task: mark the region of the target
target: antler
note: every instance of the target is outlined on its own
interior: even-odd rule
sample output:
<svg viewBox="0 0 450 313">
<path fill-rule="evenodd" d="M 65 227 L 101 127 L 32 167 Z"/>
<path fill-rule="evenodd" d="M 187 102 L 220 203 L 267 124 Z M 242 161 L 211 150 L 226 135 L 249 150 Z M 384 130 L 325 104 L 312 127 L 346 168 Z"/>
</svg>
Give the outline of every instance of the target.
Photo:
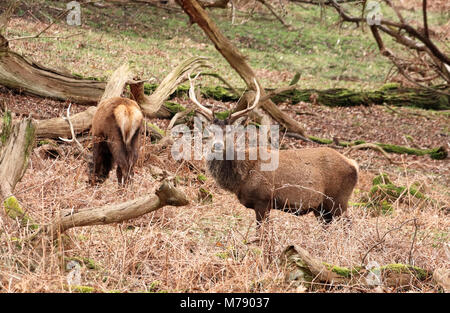
<svg viewBox="0 0 450 313">
<path fill-rule="evenodd" d="M 230 124 L 234 121 L 235 121 L 240 117 L 246 114 L 255 108 L 259 102 L 260 98 L 260 89 L 259 85 L 256 80 L 256 78 L 254 78 L 254 82 L 256 86 L 256 94 L 254 100 L 253 105 L 243 110 L 235 112 L 236 113 L 231 114 L 230 119 L 229 117 Z"/>
<path fill-rule="evenodd" d="M 61 117 L 68 122 L 70 129 L 72 137 L 72 139 L 68 139 L 60 137 L 58 138 L 61 140 L 65 142 L 75 142 L 77 145 L 78 149 L 85 160 L 89 161 L 90 159 L 86 152 L 85 152 L 84 148 L 78 140 L 77 140 L 73 125 L 70 119 L 70 112 L 71 104 L 73 103 L 70 103 L 67 109 L 67 113 L 65 117 Z"/>
<path fill-rule="evenodd" d="M 200 104 L 195 95 L 194 85 L 193 81 L 202 73 L 200 72 L 195 76 L 193 80 L 189 74 L 188 76 L 190 83 L 189 96 L 192 101 L 196 104 L 199 109 L 199 113 L 205 116 L 208 120 L 212 121 L 214 119 L 214 115 L 213 111 Z M 229 120 L 230 124 L 249 112 L 255 108 L 259 102 L 261 93 L 260 92 L 260 88 L 257 82 L 256 78 L 254 78 L 254 82 L 256 87 L 256 93 L 253 104 L 249 107 L 243 110 L 234 113 L 230 115 Z"/>
<path fill-rule="evenodd" d="M 212 111 L 201 104 L 200 103 L 197 99 L 195 93 L 194 85 L 193 83 L 201 73 L 200 71 L 196 76 L 192 79 L 190 74 L 187 75 L 189 79 L 190 82 L 189 97 L 197 106 L 199 109 L 201 114 L 205 116 L 208 120 L 212 121 L 214 119 L 214 115 Z"/>
</svg>

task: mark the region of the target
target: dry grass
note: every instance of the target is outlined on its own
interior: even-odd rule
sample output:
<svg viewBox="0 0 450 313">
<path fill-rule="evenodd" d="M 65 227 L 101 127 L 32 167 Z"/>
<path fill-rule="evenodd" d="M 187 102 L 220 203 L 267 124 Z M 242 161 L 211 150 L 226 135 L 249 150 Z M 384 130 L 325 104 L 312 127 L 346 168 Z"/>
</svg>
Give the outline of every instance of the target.
<svg viewBox="0 0 450 313">
<path fill-rule="evenodd" d="M 385 242 L 368 253 L 367 260 L 381 264 L 409 262 L 429 270 L 450 266 L 449 174 L 450 168 L 448 160 L 437 161 L 424 157 L 392 155 L 401 166 L 391 165 L 375 151 L 354 151 L 348 155 L 357 160 L 362 169 L 358 184 L 350 201 L 354 205 L 370 190 L 372 178 L 381 171 L 388 173 L 395 184 L 405 186 L 418 182 L 435 202 L 417 201 L 410 197 L 393 202 L 394 213 L 375 217 L 368 208 L 351 205 L 348 211 L 352 222 L 350 227 L 340 220 L 325 228 L 311 215 L 297 217 L 277 211 L 271 212 L 267 240 L 260 245 L 246 243 L 256 234 L 254 212 L 241 206 L 235 196 L 218 188 L 210 176 L 204 183 L 197 179 L 198 173 L 183 163 L 173 161 L 166 151 L 161 153 L 147 140 L 141 146 L 141 154 L 132 185 L 124 189 L 119 188 L 114 174 L 101 186 L 93 188 L 87 184 L 86 164 L 74 156 L 75 148 L 65 145 L 64 153 L 55 159 L 32 155 L 30 166 L 14 193 L 28 214 L 38 223 L 48 223 L 62 209 L 92 207 L 129 200 L 153 192 L 159 186 L 158 177 L 152 177 L 150 166 L 154 165 L 177 174 L 180 178 L 180 186 L 192 200 L 189 206 L 176 208 L 168 207 L 134 220 L 119 224 L 71 229 L 62 235 L 59 242 L 48 245 L 44 242 L 36 248 L 17 243 L 29 235 L 28 231 L 0 213 L 0 292 L 68 292 L 66 264 L 73 257 L 81 261 L 81 285 L 94 288 L 77 290 L 101 292 L 294 292 L 304 290 L 285 280 L 286 270 L 277 263 L 280 253 L 289 245 L 296 244 L 306 249 L 314 256 L 328 263 L 343 266 L 360 265 L 364 256 L 386 232 L 413 218 L 417 219 L 417 232 L 412 221 L 387 235 Z M 361 139 L 429 148 L 439 145 L 448 146 L 448 115 L 439 115 L 420 110 L 397 109 L 406 115 L 395 114 L 381 107 L 330 108 L 303 104 L 294 106 L 280 105 L 288 114 L 304 123 L 308 134 L 326 138 Z M 76 49 L 62 41 L 20 41 L 13 44 L 14 50 L 29 54 L 48 66 L 67 65 L 70 71 L 78 70 L 81 74 L 103 77 L 131 52 L 114 48 L 122 37 L 88 29 L 84 38 L 73 37 L 73 44 L 81 43 Z M 163 77 L 170 66 L 179 62 L 174 52 L 164 52 L 167 47 L 136 45 L 146 40 L 130 36 L 137 65 L 143 77 L 150 77 L 157 73 Z M 60 116 L 67 105 L 37 98 L 6 94 L 1 90 L 1 102 L 18 114 L 32 113 L 37 118 Z M 12 20 L 12 36 L 37 32 L 43 26 L 27 19 Z M 267 77 L 267 84 L 289 80 L 292 69 L 270 70 L 259 68 L 257 74 Z M 196 41 L 175 38 L 164 43 L 176 46 L 176 52 L 197 45 L 199 53 L 212 48 Z M 342 286 L 332 287 L 319 285 L 310 291 L 354 292 L 362 290 L 357 286 Z M 412 291 L 435 292 L 439 290 L 430 284 L 411 281 Z M 198 191 L 201 186 L 213 193 L 213 203 L 198 202 Z M 311 146 L 285 137 L 282 146 L 289 149 Z M 311 85 L 325 87 L 319 70 L 313 69 Z M 71 34 L 65 27 L 56 24 L 48 35 Z M 73 105 L 73 112 L 79 112 L 84 107 Z M 325 58 L 320 53 L 318 59 L 321 67 Z M 165 128 L 167 121 L 153 121 Z M 203 162 L 195 162 L 197 168 L 204 169 Z M 396 292 L 396 288 L 382 288 L 386 292 Z M 80 46 L 85 41 L 89 43 L 88 48 Z M 417 236 L 411 250 L 414 232 Z M 302 84 L 307 86 L 308 74 Z M 303 68 L 304 62 L 295 57 Z M 294 114 L 292 108 L 303 113 Z M 183 103 L 187 100 L 174 99 Z M 103 39 L 103 46 L 97 43 Z"/>
<path fill-rule="evenodd" d="M 180 186 L 192 201 L 189 206 L 176 208 L 168 207 L 134 220 L 115 225 L 87 227 L 69 230 L 62 237 L 63 244 L 53 244 L 43 250 L 15 243 L 14 238 L 24 239 L 28 233 L 12 221 L 0 219 L 0 292 L 55 292 L 68 290 L 66 263 L 72 258 L 85 259 L 81 270 L 81 285 L 93 287 L 93 291 L 149 292 L 296 292 L 297 286 L 285 280 L 286 271 L 278 263 L 278 257 L 288 245 L 296 244 L 308 250 L 312 255 L 329 263 L 344 266 L 359 265 L 364 255 L 385 232 L 412 218 L 416 218 L 418 227 L 414 246 L 411 253 L 411 244 L 415 228 L 412 222 L 386 236 L 386 242 L 369 252 L 368 259 L 382 264 L 397 263 L 408 263 L 410 254 L 414 265 L 431 270 L 450 265 L 445 249 L 449 242 L 450 221 L 442 203 L 448 203 L 448 189 L 436 183 L 423 172 L 414 174 L 399 171 L 393 178 L 395 184 L 409 186 L 415 181 L 424 182 L 429 196 L 439 201 L 441 205 L 407 199 L 394 202 L 395 212 L 391 215 L 373 217 L 369 210 L 355 206 L 349 208 L 352 223 L 349 228 L 340 220 L 325 229 L 312 215 L 298 217 L 272 210 L 267 241 L 260 245 L 246 243 L 255 233 L 254 213 L 240 205 L 234 196 L 217 188 L 210 176 L 204 184 L 197 179 L 197 173 L 185 164 L 173 161 L 167 151 L 159 152 L 147 141 L 142 146 L 141 156 L 133 184 L 125 189 L 118 188 L 114 174 L 101 186 L 94 188 L 88 186 L 85 163 L 73 156 L 72 147 L 66 145 L 64 155 L 54 159 L 33 155 L 30 167 L 16 189 L 16 195 L 27 212 L 36 221 L 47 223 L 61 209 L 100 206 L 104 204 L 125 201 L 154 191 L 159 184 L 150 172 L 150 165 L 155 165 L 175 173 L 180 177 Z M 370 188 L 370 183 L 376 171 L 363 170 L 351 202 L 358 202 L 362 194 Z M 202 203 L 197 200 L 200 186 L 214 192 L 213 203 Z M 361 291 L 355 286 L 343 286 L 337 287 L 315 286 L 314 291 Z M 438 291 L 430 283 L 410 282 L 414 291 Z M 202 162 L 196 162 L 196 167 L 203 168 Z M 396 291 L 385 287 L 386 292 Z"/>
</svg>

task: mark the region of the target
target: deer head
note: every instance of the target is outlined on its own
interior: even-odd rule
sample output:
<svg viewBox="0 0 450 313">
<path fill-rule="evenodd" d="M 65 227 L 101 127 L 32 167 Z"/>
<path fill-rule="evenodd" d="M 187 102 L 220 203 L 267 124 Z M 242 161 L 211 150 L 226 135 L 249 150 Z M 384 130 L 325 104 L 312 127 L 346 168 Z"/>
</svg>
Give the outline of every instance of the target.
<svg viewBox="0 0 450 313">
<path fill-rule="evenodd" d="M 218 153 L 222 152 L 226 146 L 226 138 L 230 136 L 234 130 L 244 122 L 249 112 L 256 108 L 259 102 L 261 94 L 259 85 L 254 77 L 254 81 L 256 88 L 256 94 L 252 105 L 243 110 L 238 111 L 231 114 L 224 120 L 221 120 L 215 117 L 214 109 L 211 110 L 200 103 L 196 97 L 195 92 L 194 82 L 200 74 L 199 72 L 193 79 L 189 74 L 188 76 L 190 83 L 189 96 L 191 100 L 197 107 L 197 112 L 204 116 L 209 124 L 206 128 L 211 135 L 218 134 L 218 129 L 223 136 L 208 137 L 208 139 L 212 140 L 212 144 L 211 148 L 212 152 Z"/>
</svg>

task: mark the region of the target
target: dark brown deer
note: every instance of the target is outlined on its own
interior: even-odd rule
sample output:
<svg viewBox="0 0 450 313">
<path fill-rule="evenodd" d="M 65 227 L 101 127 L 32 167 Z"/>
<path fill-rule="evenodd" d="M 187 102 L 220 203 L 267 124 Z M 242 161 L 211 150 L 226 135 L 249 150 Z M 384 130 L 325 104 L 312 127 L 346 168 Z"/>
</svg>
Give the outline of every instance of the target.
<svg viewBox="0 0 450 313">
<path fill-rule="evenodd" d="M 128 67 L 125 66 L 118 69 L 112 76 L 105 90 L 105 94 L 100 102 L 93 118 L 91 131 L 93 138 L 93 156 L 89 180 L 91 184 L 101 183 L 105 181 L 114 164 L 117 164 L 116 173 L 119 185 L 127 183 L 133 174 L 133 169 L 138 157 L 138 146 L 143 115 L 138 104 L 133 100 L 119 96 L 128 78 Z"/>
<path fill-rule="evenodd" d="M 340 216 L 347 210 L 348 201 L 357 182 L 358 166 L 356 162 L 344 156 L 333 149 L 324 147 L 295 150 L 272 151 L 278 154 L 279 160 L 277 169 L 262 172 L 261 165 L 265 162 L 259 157 L 252 161 L 248 157 L 251 148 L 246 149 L 244 161 L 236 158 L 231 160 L 226 158 L 226 143 L 227 135 L 223 135 L 223 139 L 217 140 L 213 143 L 211 151 L 223 154 L 221 159 L 213 158 L 207 158 L 207 168 L 220 187 L 233 192 L 244 206 L 255 211 L 258 226 L 267 217 L 270 209 L 277 209 L 297 215 L 301 215 L 313 212 L 321 221 L 328 223 Z M 230 114 L 226 121 L 215 119 L 214 112 L 199 103 L 195 96 L 193 82 L 190 78 L 190 87 L 189 94 L 191 99 L 197 106 L 200 113 L 207 118 L 209 122 L 224 129 L 226 125 L 231 125 L 258 105 L 260 94 L 259 87 L 255 79 L 256 91 L 255 100 L 251 106 L 241 111 Z"/>
</svg>

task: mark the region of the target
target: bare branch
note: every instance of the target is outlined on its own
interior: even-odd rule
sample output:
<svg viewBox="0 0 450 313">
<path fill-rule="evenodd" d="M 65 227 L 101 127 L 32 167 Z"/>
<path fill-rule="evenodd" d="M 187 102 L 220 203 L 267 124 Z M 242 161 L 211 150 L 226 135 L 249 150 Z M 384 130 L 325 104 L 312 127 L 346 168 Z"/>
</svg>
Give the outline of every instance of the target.
<svg viewBox="0 0 450 313">
<path fill-rule="evenodd" d="M 38 33 L 34 35 L 28 36 L 19 37 L 8 39 L 8 41 L 22 40 L 27 39 L 34 39 L 38 38 L 44 33 L 52 26 L 55 24 L 65 16 L 66 16 L 69 11 L 71 11 L 71 9 L 67 9 L 58 15 L 55 20 Z"/>
</svg>

